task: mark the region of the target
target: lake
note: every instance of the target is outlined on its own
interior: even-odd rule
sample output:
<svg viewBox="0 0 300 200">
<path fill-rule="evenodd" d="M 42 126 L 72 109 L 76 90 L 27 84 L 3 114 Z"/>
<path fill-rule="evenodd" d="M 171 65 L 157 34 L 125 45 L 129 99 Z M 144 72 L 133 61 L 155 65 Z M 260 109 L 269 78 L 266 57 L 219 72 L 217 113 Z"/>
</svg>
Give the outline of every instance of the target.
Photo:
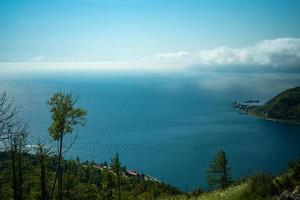
<svg viewBox="0 0 300 200">
<path fill-rule="evenodd" d="M 236 178 L 259 171 L 275 174 L 282 172 L 289 161 L 300 157 L 300 126 L 261 120 L 250 116 L 240 114 L 232 108 L 232 104 L 235 100 L 244 101 L 252 99 L 265 101 L 287 88 L 300 85 L 300 75 L 294 74 L 219 73 L 177 72 L 164 74 L 160 73 L 65 73 L 59 75 L 42 73 L 11 75 L 0 74 L 0 92 L 6 91 L 21 110 L 20 114 L 29 124 L 30 137 L 29 142 L 33 145 L 39 140 L 49 143 L 49 138 L 47 129 L 50 123 L 49 107 L 45 104 L 53 93 L 59 91 L 71 91 L 79 99 L 78 105 L 88 110 L 87 125 L 82 128 L 77 128 L 72 137 L 76 142 L 66 156 L 75 159 L 78 155 L 81 160 L 93 160 L 97 162 L 109 161 L 118 151 L 122 162 L 128 169 L 134 169 L 152 176 L 185 190 L 191 190 L 197 187 L 206 187 L 205 172 L 214 155 L 222 148 L 227 154 L 231 168 L 232 176 Z"/>
</svg>

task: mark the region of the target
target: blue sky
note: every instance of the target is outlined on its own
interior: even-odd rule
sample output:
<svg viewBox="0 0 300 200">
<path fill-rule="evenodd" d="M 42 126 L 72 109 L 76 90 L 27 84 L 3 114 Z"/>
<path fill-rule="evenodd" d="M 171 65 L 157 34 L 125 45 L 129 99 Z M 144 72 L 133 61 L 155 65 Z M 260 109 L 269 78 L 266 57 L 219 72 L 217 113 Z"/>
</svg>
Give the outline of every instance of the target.
<svg viewBox="0 0 300 200">
<path fill-rule="evenodd" d="M 112 61 L 145 60 L 156 59 L 158 55 L 180 52 L 196 53 L 202 50 L 218 48 L 224 46 L 230 48 L 242 48 L 254 45 L 265 40 L 274 40 L 280 38 L 300 38 L 300 1 L 296 0 L 158 0 L 28 0 L 1 0 L 0 5 L 0 60 L 4 61 L 29 60 L 72 61 L 91 61 L 98 60 Z"/>
</svg>

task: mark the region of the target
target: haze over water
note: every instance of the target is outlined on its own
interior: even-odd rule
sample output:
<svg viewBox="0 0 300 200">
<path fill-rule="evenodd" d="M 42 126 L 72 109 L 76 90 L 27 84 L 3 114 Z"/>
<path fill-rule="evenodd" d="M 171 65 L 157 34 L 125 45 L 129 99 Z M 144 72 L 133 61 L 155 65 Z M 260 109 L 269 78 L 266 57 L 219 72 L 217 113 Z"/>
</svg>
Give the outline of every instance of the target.
<svg viewBox="0 0 300 200">
<path fill-rule="evenodd" d="M 179 72 L 177 73 L 133 73 L 129 74 L 115 73 L 95 74 L 91 73 L 79 74 L 62 74 L 57 77 L 52 74 L 35 74 L 28 76 L 0 76 L 0 92 L 7 91 L 9 95 L 21 109 L 21 114 L 29 123 L 31 144 L 41 140 L 46 142 L 50 139 L 47 132 L 50 121 L 49 107 L 45 104 L 53 93 L 59 91 L 70 91 L 79 98 L 79 105 L 88 110 L 88 118 L 86 126 L 74 132 L 78 140 L 66 156 L 75 159 L 78 155 L 81 159 L 99 162 L 109 161 L 116 152 L 120 153 L 122 163 L 130 169 L 134 169 L 186 190 L 190 190 L 200 186 L 205 187 L 205 172 L 214 155 L 222 148 L 228 155 L 233 177 L 236 178 L 259 171 L 278 174 L 283 170 L 289 160 L 296 159 L 300 154 L 300 126 L 260 120 L 250 116 L 242 115 L 232 108 L 233 101 L 259 100 L 266 101 L 283 90 L 300 84 L 300 76 L 296 74 L 282 73 L 267 73 L 263 74 L 247 73 L 217 73 Z"/>
</svg>

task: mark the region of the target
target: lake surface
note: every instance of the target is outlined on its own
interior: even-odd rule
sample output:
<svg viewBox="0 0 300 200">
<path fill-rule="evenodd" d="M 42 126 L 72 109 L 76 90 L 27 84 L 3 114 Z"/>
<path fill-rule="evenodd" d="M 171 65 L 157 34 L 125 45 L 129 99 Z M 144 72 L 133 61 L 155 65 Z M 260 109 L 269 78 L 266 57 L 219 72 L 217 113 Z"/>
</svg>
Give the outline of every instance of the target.
<svg viewBox="0 0 300 200">
<path fill-rule="evenodd" d="M 78 105 L 88 110 L 88 119 L 85 127 L 76 129 L 75 134 L 77 139 L 75 144 L 67 156 L 72 159 L 78 156 L 83 160 L 93 160 L 98 162 L 109 161 L 115 153 L 119 152 L 122 163 L 130 169 L 136 169 L 185 190 L 190 190 L 199 186 L 206 187 L 205 172 L 214 155 L 221 149 L 227 153 L 234 179 L 258 171 L 262 171 L 278 175 L 285 167 L 288 161 L 300 157 L 300 126 L 260 120 L 253 117 L 239 114 L 232 108 L 233 101 L 240 100 L 259 99 L 265 101 L 283 90 L 300 84 L 300 76 L 296 74 L 246 74 L 181 72 L 165 74 L 91 74 L 62 74 L 58 77 L 48 74 L 0 75 L 0 92 L 7 91 L 9 95 L 21 109 L 21 114 L 30 125 L 30 141 L 33 145 L 38 140 L 49 142 L 47 130 L 50 123 L 49 107 L 45 104 L 53 93 L 59 91 L 72 91 L 79 99 Z"/>
</svg>

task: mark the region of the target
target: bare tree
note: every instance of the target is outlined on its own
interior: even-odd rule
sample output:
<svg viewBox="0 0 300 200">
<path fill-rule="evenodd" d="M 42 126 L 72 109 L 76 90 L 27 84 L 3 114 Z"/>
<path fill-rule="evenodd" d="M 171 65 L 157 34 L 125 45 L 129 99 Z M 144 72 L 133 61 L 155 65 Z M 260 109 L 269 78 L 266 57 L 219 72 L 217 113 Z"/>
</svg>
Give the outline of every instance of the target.
<svg viewBox="0 0 300 200">
<path fill-rule="evenodd" d="M 16 116 L 17 112 L 17 109 L 13 106 L 12 102 L 8 98 L 6 92 L 5 92 L 0 95 L 0 146 L 1 150 L 6 150 L 6 145 L 5 145 L 9 139 L 9 135 L 11 131 L 13 121 Z"/>
<path fill-rule="evenodd" d="M 28 134 L 27 131 L 27 124 L 23 122 L 16 117 L 18 112 L 15 106 L 13 106 L 12 101 L 7 98 L 7 94 L 3 93 L 0 97 L 0 148 L 3 150 L 8 151 L 10 155 L 12 176 L 12 181 L 13 199 L 23 200 L 23 154 L 26 150 L 26 139 Z"/>
<path fill-rule="evenodd" d="M 52 153 L 50 148 L 40 142 L 37 143 L 37 144 L 33 149 L 36 154 L 36 158 L 37 157 L 40 169 L 40 186 L 41 200 L 48 200 L 49 198 L 49 194 L 46 183 L 47 181 L 47 175 L 46 167 L 47 157 Z"/>
<path fill-rule="evenodd" d="M 23 179 L 24 175 L 23 162 L 24 164 L 23 157 L 25 153 L 27 153 L 26 145 L 28 133 L 27 130 L 27 125 L 23 123 L 19 122 L 15 131 L 16 131 L 14 137 L 15 137 L 14 142 L 14 146 L 13 148 L 16 152 L 17 169 L 18 189 L 18 196 L 19 200 L 20 200 L 24 199 L 23 188 L 23 184 L 24 180 Z"/>
</svg>

